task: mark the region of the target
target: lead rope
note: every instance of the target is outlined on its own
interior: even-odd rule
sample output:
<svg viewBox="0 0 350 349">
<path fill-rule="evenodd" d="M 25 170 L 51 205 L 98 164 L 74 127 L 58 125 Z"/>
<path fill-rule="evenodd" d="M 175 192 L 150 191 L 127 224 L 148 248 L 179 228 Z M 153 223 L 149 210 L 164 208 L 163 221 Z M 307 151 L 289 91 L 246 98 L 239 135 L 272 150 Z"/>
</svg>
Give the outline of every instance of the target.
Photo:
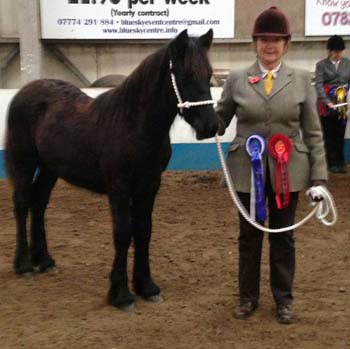
<svg viewBox="0 0 350 349">
<path fill-rule="evenodd" d="M 169 61 L 169 65 L 170 71 L 172 84 L 178 101 L 177 107 L 179 108 L 181 115 L 183 112 L 183 108 L 190 109 L 188 108 L 195 107 L 205 105 L 212 105 L 216 104 L 216 101 L 212 100 L 206 100 L 202 101 L 192 102 L 187 101 L 183 102 L 177 85 L 175 76 L 172 70 L 173 66 L 173 64 L 171 60 Z"/>
<path fill-rule="evenodd" d="M 337 220 L 337 213 L 332 195 L 330 193 L 325 187 L 321 186 L 311 187 L 305 194 L 314 197 L 320 197 L 323 199 L 319 203 L 312 202 L 312 205 L 315 205 L 314 209 L 303 219 L 298 223 L 288 227 L 277 229 L 266 228 L 250 218 L 246 210 L 240 201 L 234 189 L 233 183 L 226 164 L 221 146 L 221 145 L 216 134 L 215 138 L 221 163 L 223 170 L 226 182 L 228 186 L 230 195 L 243 217 L 252 225 L 256 228 L 262 231 L 272 233 L 279 233 L 295 229 L 304 224 L 314 215 L 326 226 L 331 226 L 335 224 Z M 182 114 L 184 108 L 188 109 L 192 107 L 207 105 L 213 105 L 217 102 L 213 100 L 209 100 L 194 102 L 188 102 L 190 101 L 183 102 L 177 85 L 175 76 L 172 70 L 173 64 L 170 59 L 169 64 L 172 84 L 178 101 L 177 106 Z M 330 222 L 326 218 L 330 213 L 333 218 Z"/>
<path fill-rule="evenodd" d="M 314 186 L 307 190 L 306 195 L 313 197 L 319 197 L 323 199 L 317 203 L 313 201 L 311 204 L 315 206 L 311 212 L 303 219 L 297 223 L 291 226 L 277 229 L 273 229 L 267 228 L 257 223 L 255 220 L 251 219 L 245 208 L 240 201 L 234 188 L 232 180 L 228 170 L 220 142 L 216 134 L 215 139 L 217 146 L 220 160 L 231 198 L 244 218 L 254 227 L 264 232 L 275 233 L 280 233 L 296 229 L 308 221 L 314 214 L 325 226 L 331 226 L 335 224 L 337 220 L 337 213 L 333 198 L 329 191 L 323 186 Z M 331 220 L 325 219 L 329 215 L 333 216 Z"/>
<path fill-rule="evenodd" d="M 333 108 L 337 108 L 343 106 L 348 105 L 348 102 L 343 102 L 345 103 L 341 103 L 333 105 Z"/>
</svg>

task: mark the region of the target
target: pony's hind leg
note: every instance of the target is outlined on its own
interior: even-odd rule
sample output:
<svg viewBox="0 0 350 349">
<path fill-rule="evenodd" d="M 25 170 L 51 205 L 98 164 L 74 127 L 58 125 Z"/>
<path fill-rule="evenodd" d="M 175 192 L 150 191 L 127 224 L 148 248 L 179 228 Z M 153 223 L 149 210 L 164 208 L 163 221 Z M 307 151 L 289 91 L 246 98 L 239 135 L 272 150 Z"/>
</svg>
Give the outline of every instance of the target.
<svg viewBox="0 0 350 349">
<path fill-rule="evenodd" d="M 50 255 L 48 251 L 45 228 L 44 216 L 47 205 L 48 204 L 51 192 L 57 180 L 57 177 L 48 172 L 44 167 L 40 167 L 37 175 L 34 180 L 32 187 L 31 206 L 32 219 L 31 230 L 31 245 L 30 249 L 31 253 L 32 263 L 34 267 L 39 269 L 40 272 L 51 270 L 55 266 L 55 262 Z"/>
<path fill-rule="evenodd" d="M 17 232 L 16 247 L 16 251 L 14 264 L 15 272 L 20 275 L 23 274 L 29 274 L 33 272 L 33 268 L 29 248 L 27 236 L 27 220 L 29 209 L 30 209 L 31 199 L 32 180 L 35 170 L 35 164 L 26 163 L 29 165 L 17 170 L 16 173 L 12 173 L 12 177 L 14 186 L 13 198 L 14 206 L 14 212 L 16 220 Z"/>
</svg>

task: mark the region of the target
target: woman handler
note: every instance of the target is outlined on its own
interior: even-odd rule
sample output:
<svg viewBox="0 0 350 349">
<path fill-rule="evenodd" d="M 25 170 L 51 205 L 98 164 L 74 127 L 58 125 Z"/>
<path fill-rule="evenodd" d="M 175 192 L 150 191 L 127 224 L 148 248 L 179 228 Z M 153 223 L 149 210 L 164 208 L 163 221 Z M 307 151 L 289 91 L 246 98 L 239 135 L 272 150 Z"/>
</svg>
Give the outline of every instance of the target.
<svg viewBox="0 0 350 349">
<path fill-rule="evenodd" d="M 327 169 L 321 128 L 316 109 L 316 94 L 308 72 L 289 67 L 282 60 L 287 50 L 291 36 L 289 21 L 281 10 L 271 6 L 256 18 L 252 34 L 257 60 L 247 69 L 231 72 L 225 84 L 221 98 L 218 103 L 217 112 L 222 121 L 222 134 L 235 114 L 237 119 L 236 136 L 229 147 L 228 166 L 236 189 L 240 199 L 248 211 L 257 211 L 254 215 L 258 221 L 264 222 L 266 218 L 264 202 L 266 194 L 268 204 L 269 228 L 280 228 L 293 224 L 298 200 L 298 193 L 312 185 L 324 184 L 327 179 Z M 239 282 L 240 302 L 235 311 L 235 318 L 245 319 L 252 315 L 259 305 L 260 269 L 263 233 L 252 226 L 239 214 L 240 227 L 239 244 Z M 270 280 L 273 296 L 277 306 L 276 315 L 279 322 L 285 324 L 292 323 L 293 282 L 295 267 L 295 252 L 293 230 L 283 233 L 273 233 L 269 235 L 270 255 Z"/>
</svg>

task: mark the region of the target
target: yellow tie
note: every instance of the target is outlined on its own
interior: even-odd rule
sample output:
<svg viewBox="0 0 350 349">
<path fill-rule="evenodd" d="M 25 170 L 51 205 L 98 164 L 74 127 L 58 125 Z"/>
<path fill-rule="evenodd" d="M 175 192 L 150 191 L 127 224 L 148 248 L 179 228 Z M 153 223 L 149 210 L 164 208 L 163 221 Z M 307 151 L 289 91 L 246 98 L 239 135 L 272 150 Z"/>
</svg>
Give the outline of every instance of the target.
<svg viewBox="0 0 350 349">
<path fill-rule="evenodd" d="M 273 86 L 273 76 L 272 71 L 268 71 L 266 76 L 265 79 L 265 91 L 267 96 L 269 96 L 271 93 Z"/>
<path fill-rule="evenodd" d="M 340 61 L 337 61 L 335 64 L 336 71 L 338 71 Z"/>
</svg>

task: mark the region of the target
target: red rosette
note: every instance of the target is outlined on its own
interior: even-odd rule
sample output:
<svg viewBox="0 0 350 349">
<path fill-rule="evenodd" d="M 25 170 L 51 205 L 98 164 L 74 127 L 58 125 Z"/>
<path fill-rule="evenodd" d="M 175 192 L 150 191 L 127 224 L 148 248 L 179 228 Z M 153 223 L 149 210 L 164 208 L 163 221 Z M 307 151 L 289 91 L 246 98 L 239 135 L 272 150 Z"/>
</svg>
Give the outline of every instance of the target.
<svg viewBox="0 0 350 349">
<path fill-rule="evenodd" d="M 270 138 L 268 146 L 269 149 L 269 153 L 277 160 L 281 155 L 288 164 L 290 153 L 291 155 L 292 149 L 292 143 L 288 136 L 287 136 L 283 134 L 276 134 Z"/>
<path fill-rule="evenodd" d="M 290 155 L 292 151 L 292 142 L 286 135 L 282 134 L 276 134 L 270 138 L 268 146 L 269 152 L 272 157 L 277 160 L 276 177 L 276 199 L 277 207 L 280 209 L 284 208 L 288 206 L 290 201 L 290 186 L 288 172 L 288 164 Z M 281 184 L 282 182 L 283 194 L 283 203 L 281 197 Z"/>
<path fill-rule="evenodd" d="M 329 84 L 325 84 L 324 87 L 324 93 L 325 91 L 326 95 L 330 95 L 329 94 L 331 88 L 331 85 Z"/>
</svg>

